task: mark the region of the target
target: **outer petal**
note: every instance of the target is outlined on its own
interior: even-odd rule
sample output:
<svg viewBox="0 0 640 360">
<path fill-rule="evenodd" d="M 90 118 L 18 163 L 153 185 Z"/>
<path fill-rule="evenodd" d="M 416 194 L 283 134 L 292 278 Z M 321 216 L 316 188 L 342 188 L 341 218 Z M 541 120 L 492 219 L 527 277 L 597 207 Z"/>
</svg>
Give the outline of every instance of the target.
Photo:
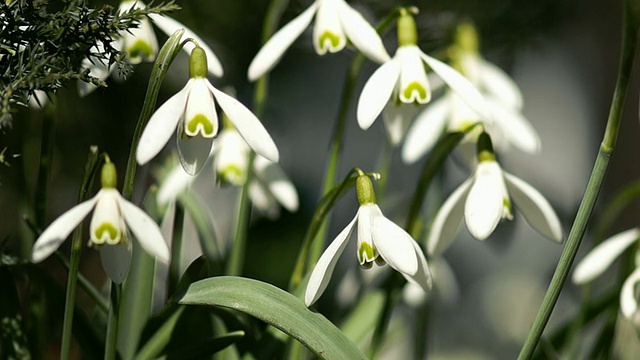
<svg viewBox="0 0 640 360">
<path fill-rule="evenodd" d="M 470 190 L 465 203 L 465 219 L 467 227 L 472 236 L 479 240 L 484 240 L 490 236 L 502 218 L 503 212 L 503 208 L 504 194 L 500 177 L 502 174 L 500 168 L 493 166 L 498 164 L 491 162 L 479 163 L 474 176 L 475 180 Z"/>
<path fill-rule="evenodd" d="M 405 135 L 416 114 L 420 111 L 420 108 L 411 104 L 401 104 L 398 106 L 393 102 L 388 102 L 382 113 L 385 126 L 389 139 L 390 143 L 394 146 L 398 145 L 401 142 Z"/>
<path fill-rule="evenodd" d="M 159 204 L 163 205 L 168 203 L 179 196 L 195 179 L 195 177 L 188 174 L 183 170 L 182 166 L 175 166 L 166 178 L 162 182 L 157 194 L 157 200 Z"/>
<path fill-rule="evenodd" d="M 632 319 L 634 315 L 638 310 L 638 299 L 636 294 L 636 288 L 640 279 L 640 268 L 636 268 L 626 280 L 623 285 L 621 292 L 620 301 L 621 311 L 624 317 L 628 319 Z"/>
<path fill-rule="evenodd" d="M 347 40 L 339 18 L 339 8 L 338 6 L 339 0 L 322 0 L 317 2 L 319 3 L 313 33 L 313 45 L 318 55 L 323 55 L 327 52 L 334 53 L 340 51 L 346 46 Z"/>
<path fill-rule="evenodd" d="M 256 176 L 266 185 L 271 193 L 278 202 L 289 211 L 293 212 L 297 210 L 299 205 L 298 195 L 294 186 L 283 171 L 278 165 L 279 164 L 270 161 L 265 158 L 258 156 L 254 162 L 254 167 L 256 172 Z"/>
<path fill-rule="evenodd" d="M 358 101 L 357 114 L 358 123 L 363 130 L 367 130 L 373 123 L 391 97 L 397 85 L 400 74 L 400 64 L 397 60 L 392 59 L 381 66 L 374 72 L 365 85 L 360 96 Z"/>
<path fill-rule="evenodd" d="M 124 198 L 120 197 L 119 202 L 122 213 L 127 225 L 144 250 L 152 256 L 156 257 L 161 261 L 165 263 L 169 263 L 170 255 L 168 246 L 157 224 L 142 210 Z"/>
<path fill-rule="evenodd" d="M 539 135 L 527 119 L 518 111 L 507 107 L 498 101 L 492 98 L 485 98 L 488 107 L 493 115 L 493 125 L 499 127 L 501 132 L 503 132 L 509 143 L 528 153 L 536 153 L 540 151 L 541 145 Z"/>
<path fill-rule="evenodd" d="M 105 272 L 110 279 L 117 284 L 121 284 L 126 279 L 131 263 L 131 255 L 130 244 L 125 243 L 123 244 L 105 246 L 100 249 L 100 256 L 102 265 Z"/>
<path fill-rule="evenodd" d="M 407 164 L 411 164 L 415 162 L 430 151 L 442 134 L 449 112 L 449 102 L 445 96 L 429 104 L 424 111 L 420 113 L 408 131 L 402 150 L 402 160 Z"/>
<path fill-rule="evenodd" d="M 422 58 L 433 71 L 437 73 L 449 87 L 457 93 L 467 105 L 482 117 L 482 120 L 486 121 L 491 119 L 491 115 L 488 110 L 484 99 L 478 90 L 472 85 L 470 81 L 465 78 L 459 73 L 451 67 L 440 61 L 423 53 L 420 54 Z"/>
<path fill-rule="evenodd" d="M 208 84 L 210 89 L 213 93 L 218 103 L 229 119 L 235 126 L 248 145 L 258 154 L 263 156 L 268 159 L 275 162 L 279 161 L 279 154 L 276 146 L 271 137 L 258 118 L 240 102 L 232 97 L 216 89 L 210 84 Z"/>
<path fill-rule="evenodd" d="M 471 188 L 473 178 L 470 178 L 458 187 L 447 199 L 438 212 L 435 218 L 429 234 L 428 243 L 428 254 L 432 256 L 440 254 L 452 243 L 463 219 L 465 199 Z"/>
<path fill-rule="evenodd" d="M 563 238 L 562 227 L 560 221 L 555 212 L 547 200 L 534 188 L 522 180 L 510 174 L 503 172 L 508 191 L 515 204 L 528 222 L 533 228 L 548 238 L 561 243 Z"/>
<path fill-rule="evenodd" d="M 254 180 L 249 184 L 249 196 L 255 208 L 256 208 L 270 219 L 274 220 L 278 218 L 280 214 L 280 208 L 278 204 L 276 199 L 269 193 L 264 185 L 258 181 Z"/>
<path fill-rule="evenodd" d="M 418 268 L 417 272 L 413 276 L 403 273 L 402 274 L 405 278 L 409 282 L 420 287 L 425 292 L 431 291 L 432 285 L 432 276 L 421 248 L 418 245 L 413 239 L 411 239 L 415 252 L 418 262 Z"/>
<path fill-rule="evenodd" d="M 359 50 L 367 57 L 373 61 L 381 64 L 391 59 L 386 50 L 380 37 L 376 31 L 362 16 L 362 15 L 342 0 L 339 0 L 337 5 L 339 18 L 342 26 L 348 38 L 355 46 Z"/>
<path fill-rule="evenodd" d="M 504 71 L 493 64 L 481 58 L 478 62 L 479 68 L 479 76 L 480 86 L 484 87 L 490 93 L 506 105 L 517 109 L 521 109 L 523 105 L 523 97 L 516 83 Z"/>
<path fill-rule="evenodd" d="M 40 262 L 55 252 L 62 243 L 87 215 L 92 210 L 96 203 L 98 196 L 92 198 L 75 206 L 55 220 L 37 239 L 32 251 L 31 261 L 35 263 Z"/>
<path fill-rule="evenodd" d="M 275 66 L 279 61 L 288 47 L 298 38 L 311 22 L 317 8 L 317 2 L 315 2 L 301 14 L 290 22 L 277 32 L 264 44 L 250 64 L 248 71 L 248 77 L 250 81 L 255 81 Z"/>
<path fill-rule="evenodd" d="M 403 229 L 391 221 L 384 217 L 377 205 L 371 205 L 374 207 L 371 212 L 372 224 L 372 234 L 373 242 L 380 255 L 392 268 L 411 278 L 418 277 L 423 277 L 418 272 L 422 265 L 418 256 L 417 251 L 421 254 L 421 250 L 416 251 L 413 238 Z M 422 279 L 424 283 L 422 286 L 427 286 L 426 279 Z"/>
<path fill-rule="evenodd" d="M 208 70 L 211 74 L 217 77 L 222 77 L 224 73 L 220 61 L 210 47 L 206 45 L 205 41 L 198 36 L 191 30 L 179 22 L 169 17 L 158 14 L 148 14 L 149 18 L 151 18 L 156 26 L 170 37 L 176 30 L 184 29 L 183 38 L 191 38 L 197 41 L 199 45 L 206 53 Z M 189 54 L 191 54 L 191 52 L 196 46 L 191 42 L 186 42 L 182 49 Z"/>
<path fill-rule="evenodd" d="M 305 294 L 305 304 L 308 307 L 315 303 L 322 294 L 326 288 L 330 279 L 332 273 L 340 256 L 344 250 L 347 244 L 358 216 L 357 213 L 352 221 L 345 227 L 331 243 L 321 256 L 312 273 L 308 282 Z"/>
<path fill-rule="evenodd" d="M 169 99 L 152 115 L 141 136 L 136 155 L 137 162 L 141 165 L 145 164 L 158 154 L 166 144 L 171 136 L 174 132 L 180 119 L 184 113 L 188 96 L 191 88 L 192 80 L 190 80 L 183 89 Z"/>
<path fill-rule="evenodd" d="M 604 241 L 589 252 L 576 267 L 572 276 L 572 281 L 577 284 L 584 284 L 589 282 L 600 275 L 628 248 L 637 240 L 640 238 L 640 229 L 634 228 L 615 235 Z"/>
</svg>

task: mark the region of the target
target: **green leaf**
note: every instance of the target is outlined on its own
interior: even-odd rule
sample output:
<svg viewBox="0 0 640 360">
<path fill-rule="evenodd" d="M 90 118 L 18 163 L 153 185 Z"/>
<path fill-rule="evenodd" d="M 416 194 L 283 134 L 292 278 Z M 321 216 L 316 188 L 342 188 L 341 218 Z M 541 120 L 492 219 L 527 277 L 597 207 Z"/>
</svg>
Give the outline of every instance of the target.
<svg viewBox="0 0 640 360">
<path fill-rule="evenodd" d="M 214 354 L 233 344 L 244 337 L 244 331 L 236 331 L 210 339 L 203 340 L 190 344 L 179 350 L 171 352 L 160 359 L 178 359 L 182 360 L 197 359 L 202 359 L 209 355 Z"/>
<path fill-rule="evenodd" d="M 383 308 L 385 298 L 382 291 L 374 291 L 366 294 L 359 303 L 343 324 L 341 328 L 345 335 L 351 340 L 358 344 L 362 345 L 366 339 L 367 335 L 371 335 L 376 325 L 377 320 Z"/>
<path fill-rule="evenodd" d="M 281 330 L 299 341 L 320 358 L 335 359 L 365 359 L 366 357 L 359 348 L 348 339 L 345 335 L 323 316 L 306 308 L 302 300 L 272 285 L 255 280 L 238 277 L 225 276 L 205 279 L 192 284 L 182 296 L 177 296 L 181 304 L 196 305 L 209 305 L 230 308 L 240 311 L 255 317 Z"/>
</svg>

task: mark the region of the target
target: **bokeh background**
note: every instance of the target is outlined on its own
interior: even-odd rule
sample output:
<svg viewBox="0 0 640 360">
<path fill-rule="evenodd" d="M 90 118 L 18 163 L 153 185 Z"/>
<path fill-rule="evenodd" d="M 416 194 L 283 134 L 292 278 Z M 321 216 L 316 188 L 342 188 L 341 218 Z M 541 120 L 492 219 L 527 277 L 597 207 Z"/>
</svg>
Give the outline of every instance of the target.
<svg viewBox="0 0 640 360">
<path fill-rule="evenodd" d="M 527 2 L 512 0 L 461 1 L 441 0 L 417 1 L 362 0 L 349 2 L 374 24 L 397 5 L 415 5 L 421 10 L 417 19 L 422 50 L 437 52 L 450 43 L 457 21 L 473 20 L 481 35 L 481 53 L 513 76 L 525 96 L 524 114 L 539 132 L 543 151 L 533 156 L 515 151 L 500 156 L 504 168 L 538 188 L 550 201 L 561 218 L 567 235 L 600 143 L 615 82 L 621 42 L 622 1 L 550 0 Z M 516 212 L 514 221 L 501 224 L 495 234 L 483 243 L 473 240 L 464 229 L 445 255 L 458 284 L 452 298 L 436 300 L 430 320 L 430 354 L 439 359 L 490 359 L 515 357 L 534 318 L 562 248 L 533 231 Z M 250 231 L 245 275 L 285 287 L 318 197 L 346 70 L 355 53 L 351 50 L 320 57 L 312 50 L 310 28 L 294 44 L 271 73 L 266 111 L 262 120 L 280 149 L 282 167 L 297 187 L 302 205 L 295 215 L 284 211 L 276 222 L 256 215 Z M 53 166 L 48 207 L 49 222 L 74 205 L 89 145 L 99 145 L 123 172 L 134 128 L 141 109 L 152 64 L 140 64 L 127 80 L 109 79 L 109 86 L 81 99 L 73 83 L 57 95 Z M 246 68 L 259 49 L 263 18 L 268 2 L 263 0 L 194 0 L 176 2 L 183 10 L 170 15 L 193 29 L 215 50 L 225 69 L 225 77 L 211 80 L 217 87 L 234 86 L 239 99 L 250 106 L 254 87 L 246 78 Z M 42 113 L 24 108 L 17 116 L 12 129 L 5 129 L 0 138 L 7 151 L 9 165 L 0 165 L 0 238 L 8 252 L 19 253 L 30 250 L 19 241 L 30 236 L 22 218 L 29 215 L 37 169 Z M 639 179 L 638 78 L 636 70 L 631 83 L 618 147 L 611 164 L 598 210 L 623 186 Z M 356 124 L 353 99 L 338 178 L 356 166 L 368 171 L 376 168 L 385 135 L 381 120 L 365 133 Z M 317 308 L 331 319 L 339 315 L 357 289 L 362 273 L 355 263 L 355 249 L 347 249 L 330 286 Z M 413 166 L 404 165 L 396 153 L 382 210 L 400 224 L 424 160 Z M 228 238 L 235 211 L 235 188 L 216 189 L 213 177 L 206 175 L 199 177 L 194 189 L 209 200 L 211 215 L 221 238 Z M 163 85 L 159 101 L 163 101 L 183 86 L 188 76 L 186 55 L 180 54 Z M 354 194 L 347 194 L 334 211 L 328 236 L 332 239 L 352 218 L 357 206 Z M 568 284 L 552 317 L 551 328 L 577 311 L 580 289 Z M 454 189 L 470 174 L 453 160 L 447 163 L 441 192 L 431 192 L 435 204 Z M 82 270 L 99 286 L 104 280 L 97 253 L 91 250 L 83 253 Z M 162 158 L 139 170 L 135 200 L 140 200 Z M 638 206 L 635 202 L 611 228 L 610 234 L 638 225 Z M 292 0 L 283 16 L 280 27 L 310 5 L 309 0 Z M 355 93 L 359 94 L 364 83 L 377 66 L 370 62 L 365 65 Z M 388 52 L 393 53 L 396 47 L 395 28 L 383 36 Z M 400 345 L 409 328 L 391 327 Z M 593 245 L 593 233 L 588 233 L 578 259 Z M 55 262 L 46 264 L 63 281 L 64 273 Z M 398 316 L 411 316 L 410 306 L 400 308 Z M 396 349 L 387 349 L 389 358 L 400 358 Z M 607 279 L 597 281 L 595 288 L 606 287 Z M 437 209 L 433 205 L 427 211 L 432 217 Z M 197 243 L 188 256 L 197 256 Z M 61 330 L 53 323 L 53 333 Z"/>
</svg>

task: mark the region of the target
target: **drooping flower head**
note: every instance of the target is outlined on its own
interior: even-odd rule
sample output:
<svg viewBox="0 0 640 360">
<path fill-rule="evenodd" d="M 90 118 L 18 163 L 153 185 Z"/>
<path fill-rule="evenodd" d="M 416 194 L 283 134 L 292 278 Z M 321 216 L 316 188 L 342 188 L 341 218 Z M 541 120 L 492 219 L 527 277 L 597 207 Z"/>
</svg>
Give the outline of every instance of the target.
<svg viewBox="0 0 640 360">
<path fill-rule="evenodd" d="M 247 144 L 257 153 L 272 161 L 277 162 L 279 157 L 277 147 L 266 130 L 252 112 L 235 99 L 212 86 L 207 77 L 207 65 L 206 54 L 202 48 L 196 47 L 192 52 L 190 58 L 190 79 L 182 90 L 165 102 L 151 117 L 141 137 L 136 157 L 139 164 L 145 164 L 158 154 L 169 140 L 172 134 L 177 131 L 177 145 L 180 161 L 185 171 L 191 175 L 195 175 L 202 167 L 212 149 L 214 137 L 218 135 L 219 123 L 216 108 L 216 102 L 234 125 Z"/>
<path fill-rule="evenodd" d="M 138 64 L 144 61 L 150 62 L 155 60 L 158 50 L 158 42 L 152 24 L 156 25 L 161 31 L 170 36 L 176 31 L 180 29 L 184 30 L 183 38 L 195 40 L 206 53 L 209 73 L 217 77 L 223 77 L 223 68 L 215 54 L 197 34 L 179 22 L 170 17 L 157 14 L 150 14 L 146 17 L 139 19 L 139 26 L 115 35 L 113 45 L 116 49 L 126 53 L 128 62 L 132 64 Z M 83 68 L 89 69 L 90 75 L 104 81 L 111 73 L 114 68 L 107 65 L 105 61 L 94 56 L 83 60 Z M 132 0 L 123 0 L 119 6 L 119 12 L 124 13 L 147 7 L 142 1 Z M 96 89 L 95 85 L 79 81 L 78 86 L 80 96 L 84 96 Z M 183 50 L 189 54 L 196 47 L 191 41 L 184 45 Z M 94 50 L 98 53 L 103 53 L 104 49 L 101 43 Z"/>
<path fill-rule="evenodd" d="M 279 61 L 290 45 L 298 38 L 311 22 L 315 14 L 316 20 L 313 32 L 313 44 L 316 51 L 319 55 L 338 52 L 346 46 L 348 39 L 360 51 L 371 60 L 380 63 L 387 61 L 389 57 L 380 38 L 374 28 L 355 10 L 343 0 L 316 0 L 311 6 L 273 35 L 270 40 L 266 42 L 251 63 L 248 70 L 248 78 L 252 81 L 256 80 L 274 67 Z"/>
<path fill-rule="evenodd" d="M 403 229 L 385 217 L 375 202 L 375 193 L 370 178 L 358 170 L 359 174 L 356 186 L 357 199 L 360 206 L 355 217 L 337 236 L 321 256 L 311 275 L 306 289 L 305 298 L 306 305 L 310 306 L 317 301 L 326 288 L 339 258 L 346 247 L 357 222 L 357 259 L 362 268 L 371 268 L 375 264 L 381 266 L 386 263 L 399 272 L 410 282 L 417 285 L 425 291 L 429 291 L 432 285 L 431 275 L 424 254 L 413 238 Z"/>
<path fill-rule="evenodd" d="M 169 249 L 156 223 L 146 213 L 130 202 L 122 197 L 116 189 L 117 176 L 114 164 L 107 158 L 101 173 L 101 190 L 92 198 L 75 206 L 57 219 L 39 236 L 34 245 L 31 258 L 34 263 L 44 260 L 57 250 L 62 243 L 93 209 L 93 214 L 90 225 L 90 235 L 89 246 L 94 246 L 102 250 L 103 266 L 111 279 L 119 283 L 123 281 L 128 270 L 129 259 L 120 259 L 114 263 L 104 257 L 110 255 L 128 253 L 129 246 L 127 229 L 130 229 L 134 236 L 146 252 L 164 262 L 169 263 Z"/>
<path fill-rule="evenodd" d="M 398 144 L 402 140 L 415 112 L 415 105 L 423 105 L 431 101 L 432 92 L 425 69 L 425 65 L 432 70 L 471 108 L 484 118 L 490 119 L 483 97 L 467 79 L 448 65 L 422 52 L 417 45 L 417 34 L 415 20 L 406 8 L 398 20 L 398 38 L 399 46 L 393 58 L 386 62 L 376 70 L 366 83 L 358 101 L 357 113 L 358 123 L 363 130 L 367 130 L 386 106 L 390 108 L 399 108 L 385 121 L 392 145 Z"/>
<path fill-rule="evenodd" d="M 560 221 L 549 203 L 538 191 L 522 180 L 502 170 L 495 157 L 490 136 L 486 133 L 482 133 L 478 140 L 478 164 L 474 174 L 453 192 L 438 211 L 430 232 L 428 242 L 428 254 L 433 255 L 442 253 L 453 241 L 463 219 L 471 235 L 478 240 L 484 240 L 490 236 L 502 219 L 512 219 L 512 200 L 518 208 L 528 223 L 536 230 L 546 237 L 558 242 L 562 241 L 562 229 Z"/>
</svg>

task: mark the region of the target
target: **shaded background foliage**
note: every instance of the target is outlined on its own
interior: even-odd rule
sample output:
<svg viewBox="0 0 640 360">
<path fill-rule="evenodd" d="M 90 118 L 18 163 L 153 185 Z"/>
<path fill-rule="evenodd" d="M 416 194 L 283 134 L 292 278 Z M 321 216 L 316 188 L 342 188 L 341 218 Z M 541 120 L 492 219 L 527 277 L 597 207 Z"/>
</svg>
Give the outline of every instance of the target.
<svg viewBox="0 0 640 360">
<path fill-rule="evenodd" d="M 512 154 L 504 155 L 505 168 L 532 183 L 550 199 L 568 229 L 583 190 L 605 120 L 612 91 L 619 53 L 622 3 L 605 1 L 474 1 L 470 0 L 390 1 L 350 1 L 373 23 L 397 5 L 416 5 L 421 10 L 417 20 L 421 48 L 438 54 L 450 43 L 455 25 L 461 19 L 470 19 L 479 27 L 484 55 L 511 73 L 522 87 L 525 97 L 524 113 L 540 132 L 543 150 L 540 155 Z M 272 72 L 265 116 L 262 120 L 281 151 L 281 164 L 299 189 L 302 208 L 295 214 L 284 213 L 278 221 L 255 219 L 250 230 L 245 275 L 285 287 L 303 235 L 318 196 L 329 141 L 340 97 L 342 82 L 353 51 L 319 57 L 313 52 L 308 29 Z M 516 215 L 515 221 L 501 226 L 493 237 L 484 243 L 475 242 L 465 232 L 446 255 L 460 283 L 460 298 L 457 304 L 437 304 L 432 319 L 433 350 L 450 354 L 454 345 L 460 352 L 477 351 L 489 358 L 515 356 L 537 309 L 561 249 L 534 232 Z M 125 81 L 109 78 L 108 87 L 83 98 L 78 97 L 75 82 L 68 82 L 57 92 L 53 167 L 47 211 L 47 223 L 73 205 L 88 148 L 94 144 L 109 153 L 115 164 L 123 170 L 152 65 L 141 63 Z M 225 77 L 213 81 L 218 86 L 233 85 L 240 100 L 250 105 L 253 85 L 246 80 L 246 68 L 258 50 L 266 0 L 196 0 L 176 2 L 183 10 L 170 14 L 202 36 L 218 55 L 225 69 Z M 31 216 L 43 113 L 23 108 L 15 116 L 12 129 L 2 128 L 0 148 L 6 148 L 4 162 L 0 167 L 0 244 L 2 252 L 26 258 L 33 236 L 24 226 L 23 215 Z M 637 102 L 629 100 L 617 153 L 613 160 L 602 200 L 607 201 L 615 189 L 638 178 Z M 375 167 L 384 135 L 380 122 L 366 133 L 359 130 L 351 113 L 339 176 L 355 165 L 367 170 Z M 395 156 L 384 211 L 395 218 L 405 216 L 403 210 L 420 166 L 405 166 Z M 234 212 L 234 197 L 226 192 L 211 194 L 214 181 L 200 178 L 196 188 L 217 201 L 210 204 L 214 222 L 224 237 Z M 181 53 L 167 77 L 159 101 L 164 101 L 187 80 L 187 57 Z M 354 199 L 341 201 L 333 216 L 329 237 L 335 236 L 355 211 Z M 447 165 L 447 182 L 442 184 L 443 193 L 433 192 L 428 195 L 441 200 L 468 175 L 452 161 Z M 100 285 L 103 277 L 96 251 L 83 254 L 82 271 Z M 328 291 L 317 307 L 331 319 L 340 314 L 349 297 L 344 295 L 336 307 L 322 306 L 334 302 L 333 293 Z M 571 288 L 565 291 L 556 313 L 560 317 L 575 304 L 578 293 Z M 286 23 L 309 5 L 309 1 L 291 0 L 280 24 Z M 637 225 L 637 205 L 615 225 L 611 232 Z M 150 184 L 154 165 L 143 168 L 139 175 L 140 184 Z M 355 264 L 348 254 L 338 270 L 349 277 Z M 383 36 L 388 50 L 393 53 L 396 40 L 394 30 Z M 357 93 L 376 66 L 369 62 L 361 77 Z M 51 315 L 50 326 L 54 335 L 60 329 L 61 316 Z M 62 282 L 64 273 L 55 262 L 46 264 Z M 139 186 L 133 200 L 140 201 L 146 186 Z M 334 282 L 330 285 L 340 299 L 344 291 Z M 55 347 L 55 335 L 48 344 Z M 90 2 L 98 8 L 102 2 Z"/>
</svg>

